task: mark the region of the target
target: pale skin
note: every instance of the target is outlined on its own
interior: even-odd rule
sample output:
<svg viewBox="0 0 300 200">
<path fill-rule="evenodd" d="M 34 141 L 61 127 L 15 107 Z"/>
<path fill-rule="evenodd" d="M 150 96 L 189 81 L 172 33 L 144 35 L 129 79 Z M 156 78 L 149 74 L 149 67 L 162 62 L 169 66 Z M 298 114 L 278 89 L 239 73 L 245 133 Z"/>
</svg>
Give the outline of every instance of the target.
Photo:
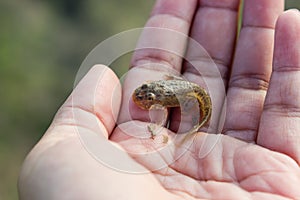
<svg viewBox="0 0 300 200">
<path fill-rule="evenodd" d="M 132 90 L 125 87 L 121 98 L 121 88 L 115 89 L 118 84 L 118 78 L 107 68 L 99 65 L 92 68 L 75 89 L 59 110 L 47 132 L 29 154 L 25 161 L 20 174 L 19 191 L 20 199 L 151 199 L 300 199 L 300 89 L 300 13 L 294 10 L 283 13 L 283 0 L 245 0 L 243 26 L 235 49 L 237 0 L 203 0 L 199 8 L 196 0 L 185 1 L 179 0 L 158 0 L 150 18 L 146 26 L 164 27 L 188 34 L 204 46 L 217 62 L 227 88 L 227 103 L 225 124 L 221 136 L 216 145 L 206 157 L 200 159 L 198 150 L 205 138 L 213 138 L 217 135 L 201 132 L 197 133 L 194 143 L 184 155 L 175 162 L 160 170 L 139 175 L 121 172 L 103 165 L 93 158 L 82 145 L 77 133 L 79 129 L 87 136 L 104 135 L 101 140 L 110 144 L 118 145 L 127 150 L 137 144 L 136 139 L 124 134 L 119 128 L 115 128 L 115 116 L 119 117 L 119 126 L 132 122 L 125 112 L 124 101 L 132 94 Z M 188 66 L 182 65 L 181 59 L 167 54 L 158 54 L 155 50 L 137 52 L 133 57 L 132 64 L 138 71 L 128 75 L 129 85 L 133 87 L 139 87 L 135 77 L 146 77 L 160 75 L 161 71 L 151 65 L 156 66 L 161 63 L 182 73 L 190 80 L 198 78 Z M 129 156 L 124 158 L 123 162 L 132 162 L 132 165 L 151 170 L 154 164 L 148 160 Z M 145 112 L 132 106 L 135 121 L 144 120 Z M 185 41 L 177 40 L 172 43 L 175 48 L 185 48 Z M 171 122 L 171 131 L 178 123 L 175 112 Z M 150 68 L 141 67 L 142 63 L 149 62 L 150 57 Z M 112 98 L 115 106 L 121 104 L 120 109 L 110 107 Z M 147 42 L 148 36 L 142 36 L 140 42 Z M 155 41 L 160 35 L 152 35 L 151 42 Z M 187 51 L 197 57 L 197 52 L 191 52 L 187 44 Z M 130 129 L 137 134 L 140 129 Z M 98 121 L 97 126 L 90 121 Z"/>
</svg>

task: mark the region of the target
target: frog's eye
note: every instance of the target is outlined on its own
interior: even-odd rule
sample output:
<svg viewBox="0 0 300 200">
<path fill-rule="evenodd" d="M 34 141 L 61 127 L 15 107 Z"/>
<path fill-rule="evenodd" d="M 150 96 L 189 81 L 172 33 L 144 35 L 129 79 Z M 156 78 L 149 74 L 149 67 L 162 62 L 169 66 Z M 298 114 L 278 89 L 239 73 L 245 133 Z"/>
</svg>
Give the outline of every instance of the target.
<svg viewBox="0 0 300 200">
<path fill-rule="evenodd" d="M 156 95 L 155 97 L 155 94 L 151 93 L 149 93 L 147 95 L 146 94 L 147 100 L 151 101 L 155 99 Z"/>
<path fill-rule="evenodd" d="M 148 88 L 148 85 L 147 84 L 143 84 L 141 87 L 142 90 L 144 90 Z"/>
<path fill-rule="evenodd" d="M 136 94 L 136 99 L 141 100 L 143 99 L 143 95 L 139 95 L 141 94 L 137 95 Z"/>
</svg>

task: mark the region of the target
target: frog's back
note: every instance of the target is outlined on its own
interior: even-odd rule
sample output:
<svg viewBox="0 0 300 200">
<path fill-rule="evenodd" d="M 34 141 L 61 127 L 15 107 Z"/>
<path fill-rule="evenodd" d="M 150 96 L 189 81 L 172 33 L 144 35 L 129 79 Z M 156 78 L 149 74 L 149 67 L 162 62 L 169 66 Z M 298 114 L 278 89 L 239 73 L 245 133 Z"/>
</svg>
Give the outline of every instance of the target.
<svg viewBox="0 0 300 200">
<path fill-rule="evenodd" d="M 201 116 L 201 121 L 199 125 L 199 127 L 203 126 L 206 122 L 207 123 L 211 116 L 211 112 L 212 108 L 211 99 L 205 89 L 204 89 L 200 86 L 194 83 L 182 80 L 168 80 L 166 81 L 158 81 L 157 83 L 161 85 L 164 88 L 165 102 L 163 106 L 170 107 L 175 107 L 180 106 L 180 102 L 181 102 L 181 106 L 184 105 L 184 101 L 191 99 L 197 99 L 197 100 L 199 104 Z M 167 98 L 168 94 L 171 98 Z M 170 95 L 171 92 L 172 95 Z"/>
<path fill-rule="evenodd" d="M 199 92 L 202 88 L 196 84 L 187 81 L 181 80 L 160 80 L 162 81 L 152 82 L 157 84 L 161 87 L 164 88 L 165 94 L 166 96 L 170 94 L 170 93 L 178 96 L 183 95 L 185 95 L 192 92 Z"/>
</svg>

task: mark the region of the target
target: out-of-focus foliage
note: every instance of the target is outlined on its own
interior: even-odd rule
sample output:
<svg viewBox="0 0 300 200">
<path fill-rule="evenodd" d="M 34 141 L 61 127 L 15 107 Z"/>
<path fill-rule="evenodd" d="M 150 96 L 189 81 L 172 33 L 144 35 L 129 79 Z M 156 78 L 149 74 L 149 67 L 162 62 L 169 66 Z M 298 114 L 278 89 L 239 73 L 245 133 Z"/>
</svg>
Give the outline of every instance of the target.
<svg viewBox="0 0 300 200">
<path fill-rule="evenodd" d="M 285 5 L 285 9 L 290 9 L 294 8 L 300 10 L 300 1 L 298 0 L 286 0 Z"/>
<path fill-rule="evenodd" d="M 1 128 L 0 137 L 0 199 L 17 199 L 17 191 L 16 186 L 18 173 L 24 157 L 46 130 L 56 111 L 71 91 L 76 73 L 85 56 L 100 42 L 112 35 L 131 28 L 142 27 L 146 21 L 154 1 L 116 0 L 103 1 L 93 0 L 44 0 L 40 1 L 34 0 L 1 0 L 0 5 L 0 101 L 0 124 Z M 128 66 L 125 62 L 118 70 L 124 70 Z"/>
<path fill-rule="evenodd" d="M 141 1 L 135 0 L 108 0 L 104 1 L 92 0 L 1 0 L 0 5 L 0 122 L 0 199 L 17 199 L 16 183 L 19 170 L 24 157 L 42 135 L 49 125 L 54 114 L 71 91 L 76 73 L 81 63 L 85 57 L 98 43 L 111 36 L 122 31 L 143 26 L 151 10 L 154 0 Z M 120 74 L 125 71 L 128 65 L 129 56 L 125 56 L 114 64 L 116 73 Z M 287 0 L 287 7 L 300 7 L 300 0 Z"/>
</svg>

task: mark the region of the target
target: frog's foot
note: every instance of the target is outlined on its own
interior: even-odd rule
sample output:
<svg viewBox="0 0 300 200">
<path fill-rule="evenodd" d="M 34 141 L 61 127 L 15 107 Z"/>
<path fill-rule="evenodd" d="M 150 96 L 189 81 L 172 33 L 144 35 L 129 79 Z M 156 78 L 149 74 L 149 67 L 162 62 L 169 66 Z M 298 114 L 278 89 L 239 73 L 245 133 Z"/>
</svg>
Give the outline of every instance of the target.
<svg viewBox="0 0 300 200">
<path fill-rule="evenodd" d="M 156 124 L 155 124 L 152 123 L 147 126 L 148 130 L 149 131 L 151 135 L 150 138 L 157 143 L 157 142 L 161 144 L 161 143 L 166 144 L 168 143 L 169 139 L 168 135 L 166 134 L 157 134 L 162 130 L 158 130 L 162 128 L 163 127 L 159 126 Z"/>
<path fill-rule="evenodd" d="M 157 125 L 152 123 L 148 125 L 147 128 L 151 135 L 151 139 L 155 139 L 155 137 L 157 134 Z"/>
</svg>

